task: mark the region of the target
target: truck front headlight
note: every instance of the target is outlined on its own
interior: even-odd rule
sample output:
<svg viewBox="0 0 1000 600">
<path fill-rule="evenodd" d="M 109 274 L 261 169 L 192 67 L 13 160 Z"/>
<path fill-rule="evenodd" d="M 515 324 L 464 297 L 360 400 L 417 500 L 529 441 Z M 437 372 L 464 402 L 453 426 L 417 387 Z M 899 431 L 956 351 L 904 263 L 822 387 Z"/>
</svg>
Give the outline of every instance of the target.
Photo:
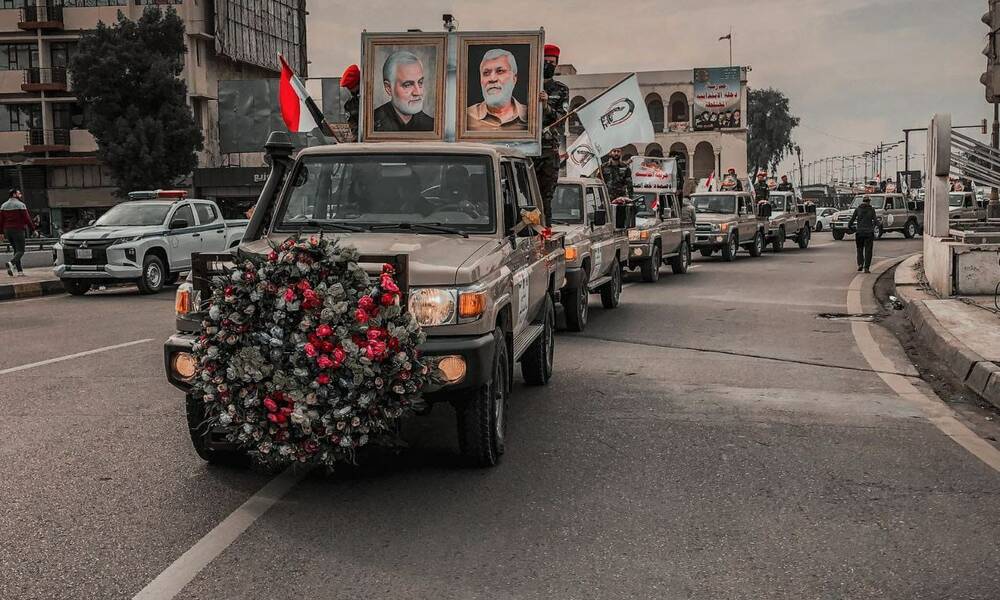
<svg viewBox="0 0 1000 600">
<path fill-rule="evenodd" d="M 111 245 L 114 246 L 122 245 L 140 240 L 144 236 L 129 236 L 131 237 L 126 237 L 115 240 Z"/>
<path fill-rule="evenodd" d="M 414 316 L 420 326 L 435 326 L 449 324 L 454 321 L 456 313 L 456 294 L 454 290 L 434 288 L 419 288 L 411 291 L 408 301 L 408 309 Z"/>
<path fill-rule="evenodd" d="M 628 233 L 628 237 L 629 241 L 641 241 L 649 239 L 649 230 L 630 229 Z"/>
</svg>

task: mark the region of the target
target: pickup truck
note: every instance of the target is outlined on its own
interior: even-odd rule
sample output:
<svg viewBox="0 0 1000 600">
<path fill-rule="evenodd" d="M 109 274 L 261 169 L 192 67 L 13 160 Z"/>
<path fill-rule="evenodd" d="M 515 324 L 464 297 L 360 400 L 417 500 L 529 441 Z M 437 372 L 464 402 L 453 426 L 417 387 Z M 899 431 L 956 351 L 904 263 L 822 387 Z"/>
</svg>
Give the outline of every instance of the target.
<svg viewBox="0 0 1000 600">
<path fill-rule="evenodd" d="M 632 269 L 639 268 L 643 282 L 655 282 L 659 279 L 660 267 L 665 263 L 669 263 L 674 274 L 683 274 L 687 272 L 691 262 L 692 244 L 694 236 L 694 222 L 692 218 L 693 213 L 684 211 L 680 199 L 676 193 L 671 190 L 644 190 L 635 194 L 637 212 L 636 227 L 629 230 L 628 235 L 629 244 L 628 267 Z"/>
<path fill-rule="evenodd" d="M 771 215 L 768 222 L 765 244 L 770 244 L 774 252 L 782 251 L 785 241 L 790 238 L 795 241 L 801 249 L 807 248 L 811 239 L 812 232 L 816 227 L 816 219 L 815 204 L 806 205 L 790 191 L 771 191 L 768 197 L 768 202 L 771 207 Z"/>
<path fill-rule="evenodd" d="M 759 217 L 754 201 L 748 192 L 703 192 L 692 194 L 691 199 L 697 219 L 695 245 L 703 257 L 709 257 L 720 250 L 724 260 L 733 261 L 741 246 L 754 258 L 762 254 L 766 235 L 767 217 L 766 212 Z"/>
<path fill-rule="evenodd" d="M 622 289 L 622 267 L 627 258 L 629 247 L 627 223 L 619 223 L 615 211 L 628 210 L 626 206 L 610 204 L 605 186 L 601 180 L 588 178 L 561 178 L 554 192 L 552 206 L 552 228 L 565 236 L 566 268 L 566 283 L 561 292 L 561 303 L 567 330 L 578 332 L 584 330 L 588 320 L 590 294 L 600 293 L 603 308 L 612 309 L 619 305 Z"/>
<path fill-rule="evenodd" d="M 949 220 L 963 220 L 967 221 L 972 220 L 976 221 L 985 220 L 987 212 L 984 204 L 980 202 L 973 192 L 956 192 L 954 191 L 949 193 Z"/>
<path fill-rule="evenodd" d="M 362 266 L 377 274 L 382 263 L 395 263 L 405 306 L 427 334 L 420 352 L 435 363 L 441 383 L 424 395 L 428 403 L 450 402 L 455 408 L 460 451 L 467 461 L 478 466 L 494 466 L 505 452 L 507 415 L 516 361 L 527 384 L 544 386 L 553 374 L 555 304 L 567 272 L 563 235 L 546 231 L 538 187 L 530 160 L 516 150 L 485 144 L 427 142 L 346 144 L 306 148 L 291 160 L 292 147 L 286 134 L 273 132 L 265 147 L 272 168 L 236 256 L 267 255 L 273 245 L 299 233 L 335 235 L 341 244 L 358 249 Z M 177 333 L 164 344 L 167 381 L 185 392 L 189 430 L 196 453 L 209 462 L 231 462 L 242 454 L 237 446 L 205 421 L 203 405 L 191 394 L 191 378 L 196 374 L 191 349 L 201 330 L 201 316 L 211 292 L 208 281 L 232 267 L 233 255 L 197 255 L 188 281 L 177 290 Z"/>
<path fill-rule="evenodd" d="M 90 225 L 64 234 L 53 248 L 55 272 L 69 294 L 82 295 L 97 285 L 135 283 L 143 294 L 158 293 L 164 285 L 175 283 L 180 274 L 191 269 L 191 254 L 202 252 L 221 252 L 238 245 L 246 226 L 247 220 L 225 221 L 218 206 L 213 201 L 187 198 L 184 191 L 159 190 L 129 193 L 131 200 L 118 204 Z"/>
<path fill-rule="evenodd" d="M 855 209 L 860 205 L 865 197 L 869 198 L 878 218 L 875 234 L 876 238 L 881 238 L 886 232 L 893 231 L 901 232 L 907 239 L 912 238 L 923 231 L 923 200 L 907 200 L 902 194 L 894 193 L 882 193 L 880 194 L 863 194 L 856 196 L 848 209 L 836 213 L 831 224 L 832 235 L 835 240 L 843 240 L 846 235 L 854 233 L 847 227 Z"/>
</svg>

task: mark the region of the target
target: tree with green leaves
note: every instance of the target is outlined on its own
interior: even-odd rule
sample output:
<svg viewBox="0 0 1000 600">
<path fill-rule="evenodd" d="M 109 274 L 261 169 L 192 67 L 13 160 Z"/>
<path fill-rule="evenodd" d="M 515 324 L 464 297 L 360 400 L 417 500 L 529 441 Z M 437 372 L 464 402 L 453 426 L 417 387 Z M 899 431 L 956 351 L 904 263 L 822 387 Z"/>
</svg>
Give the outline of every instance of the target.
<svg viewBox="0 0 1000 600">
<path fill-rule="evenodd" d="M 77 53 L 70 66 L 75 92 L 87 115 L 88 127 L 98 143 L 98 157 L 109 167 L 121 197 L 133 190 L 171 187 L 197 166 L 197 152 L 203 148 L 203 136 L 186 101 L 187 86 L 180 76 L 185 65 L 184 23 L 173 8 L 147 7 L 138 21 L 132 21 L 119 12 L 116 25 L 99 23 L 97 29 L 82 34 Z"/>
<path fill-rule="evenodd" d="M 749 90 L 748 98 L 748 164 L 754 173 L 762 168 L 774 171 L 785 155 L 794 152 L 795 145 L 792 140 L 792 131 L 799 123 L 799 118 L 791 115 L 788 98 L 779 90 L 769 88 Z"/>
</svg>

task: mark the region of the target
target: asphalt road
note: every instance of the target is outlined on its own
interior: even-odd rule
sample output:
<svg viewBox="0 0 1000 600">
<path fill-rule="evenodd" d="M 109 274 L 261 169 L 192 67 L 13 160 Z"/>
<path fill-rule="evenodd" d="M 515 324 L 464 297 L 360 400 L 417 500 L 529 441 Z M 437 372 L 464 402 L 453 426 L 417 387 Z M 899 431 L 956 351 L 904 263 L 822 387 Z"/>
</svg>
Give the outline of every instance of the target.
<svg viewBox="0 0 1000 600">
<path fill-rule="evenodd" d="M 916 404 L 897 395 L 870 369 L 848 321 L 819 318 L 820 313 L 846 313 L 848 287 L 855 278 L 853 244 L 817 234 L 812 248 L 725 262 L 699 257 L 688 276 L 664 275 L 658 284 L 630 284 L 619 309 L 605 312 L 594 298 L 588 332 L 558 336 L 554 380 L 544 389 L 515 385 L 507 453 L 498 468 L 474 471 L 457 465 L 453 411 L 444 405 L 404 427 L 413 447 L 397 458 L 374 456 L 361 468 L 330 477 L 314 473 L 298 482 L 252 525 L 218 545 L 233 512 L 273 478 L 253 471 L 208 467 L 189 448 L 180 394 L 164 382 L 161 343 L 172 331 L 172 293 L 141 297 L 128 288 L 77 298 L 65 296 L 0 303 L 0 460 L 0 598 L 131 598 L 172 565 L 168 579 L 187 581 L 176 598 L 641 598 L 764 599 L 929 598 L 996 599 L 1000 594 L 1000 474 L 943 434 Z M 912 372 L 891 335 L 874 326 L 874 340 L 900 375 Z M 919 250 L 919 242 L 890 236 L 876 244 L 876 257 L 897 257 Z M 206 535 L 221 553 L 199 563 Z M 33 365 L 53 358 L 132 343 L 63 361 Z M 866 277 L 865 312 L 876 312 Z"/>
</svg>

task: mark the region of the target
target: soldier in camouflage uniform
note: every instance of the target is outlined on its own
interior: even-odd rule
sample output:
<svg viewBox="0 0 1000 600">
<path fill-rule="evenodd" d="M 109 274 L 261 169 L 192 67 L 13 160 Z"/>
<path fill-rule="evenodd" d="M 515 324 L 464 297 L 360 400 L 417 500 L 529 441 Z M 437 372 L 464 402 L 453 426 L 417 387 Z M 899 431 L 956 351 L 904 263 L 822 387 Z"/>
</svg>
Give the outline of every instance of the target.
<svg viewBox="0 0 1000 600">
<path fill-rule="evenodd" d="M 347 89 L 351 96 L 344 104 L 344 109 L 348 116 L 348 124 L 350 127 L 354 141 L 358 141 L 359 109 L 360 71 L 356 64 L 351 64 L 344 72 L 341 78 L 340 85 L 342 88 Z"/>
<path fill-rule="evenodd" d="M 614 148 L 610 152 L 606 161 L 602 164 L 601 171 L 603 179 L 611 199 L 622 197 L 633 198 L 634 192 L 630 166 L 622 160 L 622 152 L 620 148 Z"/>
<path fill-rule="evenodd" d="M 541 155 L 533 161 L 542 200 L 546 226 L 551 225 L 551 210 L 552 198 L 559 178 L 560 164 L 559 151 L 565 128 L 565 121 L 549 129 L 544 129 L 565 117 L 568 111 L 569 87 L 553 79 L 561 50 L 553 44 L 546 44 L 544 48 L 544 75 L 543 90 L 540 94 L 540 100 L 543 104 L 543 129 L 541 147 Z"/>
<path fill-rule="evenodd" d="M 754 184 L 754 192 L 755 198 L 758 203 L 767 202 L 769 198 L 769 194 L 770 190 L 767 181 L 767 175 L 763 172 L 758 172 L 757 180 Z"/>
</svg>

